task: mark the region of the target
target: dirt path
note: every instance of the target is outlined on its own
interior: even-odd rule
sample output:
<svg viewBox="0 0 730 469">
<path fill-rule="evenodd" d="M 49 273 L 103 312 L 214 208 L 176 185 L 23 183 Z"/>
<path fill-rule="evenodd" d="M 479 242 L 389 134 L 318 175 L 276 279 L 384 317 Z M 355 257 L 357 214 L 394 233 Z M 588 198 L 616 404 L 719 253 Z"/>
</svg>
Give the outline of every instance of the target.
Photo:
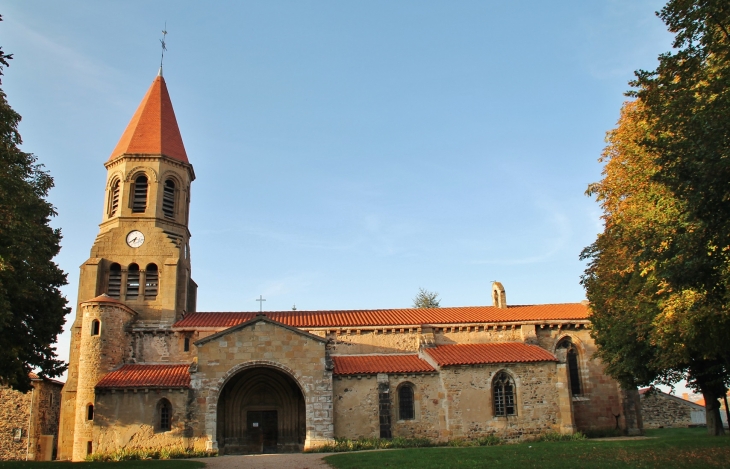
<svg viewBox="0 0 730 469">
<path fill-rule="evenodd" d="M 289 454 L 270 454 L 248 455 L 233 455 L 210 458 L 196 459 L 198 461 L 205 463 L 208 469 L 300 469 L 332 469 L 321 459 L 329 454 L 318 453 L 293 453 Z"/>
</svg>

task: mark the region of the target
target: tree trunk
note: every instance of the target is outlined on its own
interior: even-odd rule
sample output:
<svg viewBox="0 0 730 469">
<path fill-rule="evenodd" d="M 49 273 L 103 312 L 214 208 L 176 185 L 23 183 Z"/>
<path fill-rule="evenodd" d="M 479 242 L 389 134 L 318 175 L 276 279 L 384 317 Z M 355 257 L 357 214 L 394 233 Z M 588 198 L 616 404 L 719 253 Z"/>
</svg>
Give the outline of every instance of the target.
<svg viewBox="0 0 730 469">
<path fill-rule="evenodd" d="M 720 414 L 720 408 L 719 399 L 721 396 L 716 394 L 713 390 L 705 388 L 702 392 L 705 400 L 706 418 L 707 429 L 709 435 L 714 436 L 724 435 L 724 430 Z"/>
</svg>

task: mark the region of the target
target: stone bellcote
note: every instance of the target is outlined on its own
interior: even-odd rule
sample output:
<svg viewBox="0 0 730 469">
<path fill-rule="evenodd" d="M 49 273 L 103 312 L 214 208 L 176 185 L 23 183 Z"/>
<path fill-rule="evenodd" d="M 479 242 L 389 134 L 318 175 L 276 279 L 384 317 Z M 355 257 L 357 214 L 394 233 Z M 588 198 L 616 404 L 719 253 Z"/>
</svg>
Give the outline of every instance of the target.
<svg viewBox="0 0 730 469">
<path fill-rule="evenodd" d="M 492 284 L 492 294 L 493 306 L 502 309 L 507 308 L 506 295 L 505 290 L 503 286 L 500 282 L 494 281 Z"/>
</svg>

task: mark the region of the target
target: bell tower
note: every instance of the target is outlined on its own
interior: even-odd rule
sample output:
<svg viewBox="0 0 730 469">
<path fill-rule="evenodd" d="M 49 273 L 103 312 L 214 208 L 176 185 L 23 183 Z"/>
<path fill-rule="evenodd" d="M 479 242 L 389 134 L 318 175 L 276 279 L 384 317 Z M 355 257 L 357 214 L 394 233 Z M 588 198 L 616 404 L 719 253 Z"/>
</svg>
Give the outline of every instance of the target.
<svg viewBox="0 0 730 469">
<path fill-rule="evenodd" d="M 122 301 L 138 314 L 136 322 L 170 325 L 187 312 L 195 311 L 196 286 L 191 277 L 188 221 L 191 183 L 195 177 L 193 168 L 188 159 L 164 78 L 161 74 L 155 78 L 106 164 L 107 174 L 103 217 L 99 233 L 91 250 L 91 261 L 96 263 L 88 279 L 82 269 L 79 299 L 93 298 L 103 293 Z"/>
<path fill-rule="evenodd" d="M 165 330 L 187 313 L 195 311 L 197 286 L 191 277 L 188 222 L 191 184 L 195 176 L 184 146 L 166 84 L 160 69 L 109 158 L 104 165 L 107 172 L 101 225 L 89 258 L 80 268 L 79 290 L 75 321 L 72 327 L 71 348 L 67 381 L 63 391 L 58 449 L 59 458 L 80 460 L 92 449 L 90 436 L 93 432 L 87 409 L 94 401 L 94 385 L 107 373 L 126 361 L 131 339 L 125 332 L 131 324 L 137 330 Z"/>
</svg>

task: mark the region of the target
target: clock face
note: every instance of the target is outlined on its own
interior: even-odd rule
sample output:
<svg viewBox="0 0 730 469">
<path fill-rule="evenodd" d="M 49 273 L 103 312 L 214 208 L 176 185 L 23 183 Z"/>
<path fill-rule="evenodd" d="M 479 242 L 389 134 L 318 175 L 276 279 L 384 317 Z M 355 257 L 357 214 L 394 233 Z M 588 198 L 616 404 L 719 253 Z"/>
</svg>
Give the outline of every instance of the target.
<svg viewBox="0 0 730 469">
<path fill-rule="evenodd" d="M 143 244 L 145 239 L 143 234 L 139 231 L 135 230 L 129 233 L 126 238 L 126 241 L 129 246 L 133 248 L 138 248 Z"/>
</svg>

